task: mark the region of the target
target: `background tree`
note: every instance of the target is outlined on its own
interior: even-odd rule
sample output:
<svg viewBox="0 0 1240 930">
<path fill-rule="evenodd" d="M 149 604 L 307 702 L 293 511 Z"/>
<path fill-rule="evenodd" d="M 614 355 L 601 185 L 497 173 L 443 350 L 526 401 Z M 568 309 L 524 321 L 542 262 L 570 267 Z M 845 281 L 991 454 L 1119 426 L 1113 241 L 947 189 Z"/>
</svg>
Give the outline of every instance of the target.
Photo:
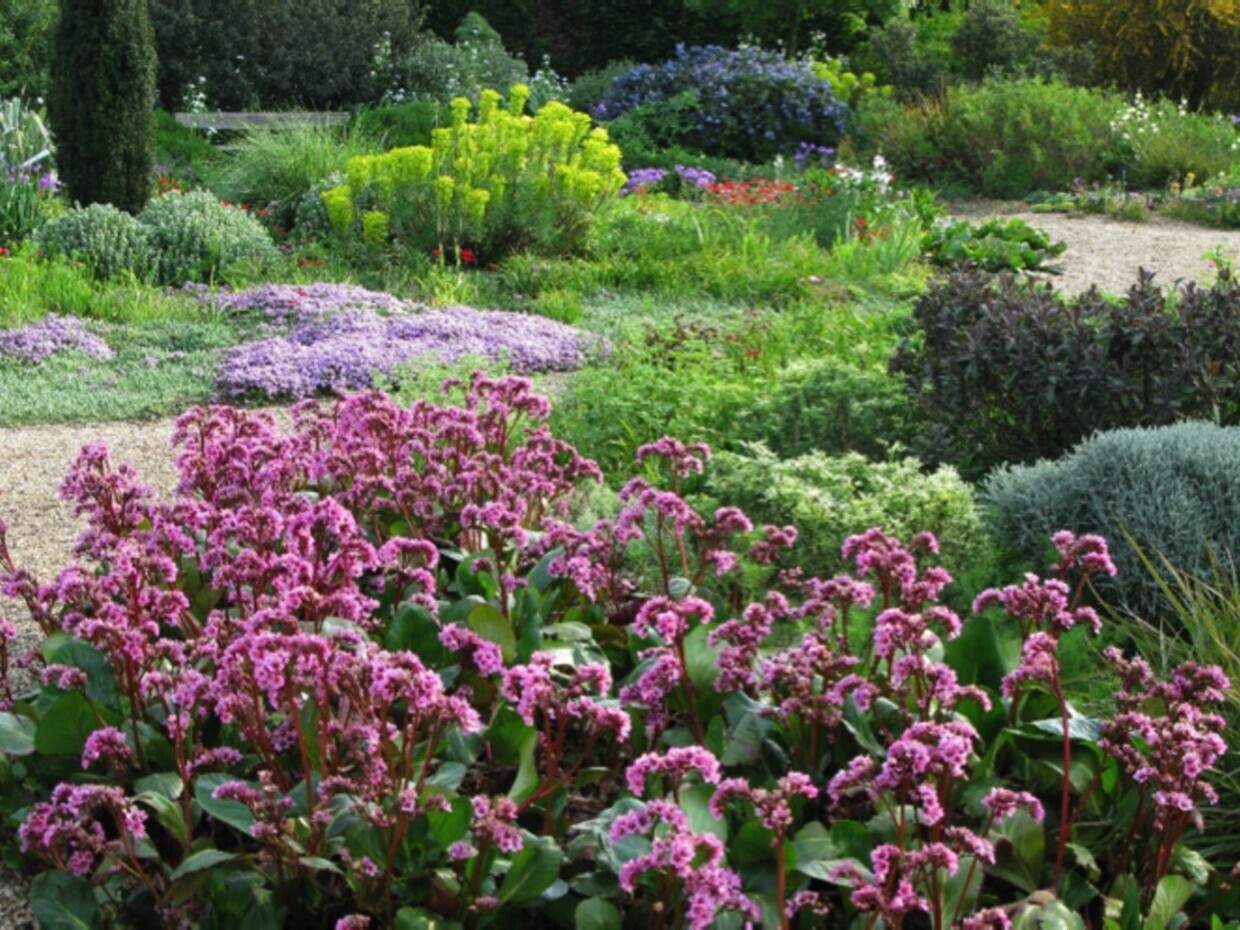
<svg viewBox="0 0 1240 930">
<path fill-rule="evenodd" d="M 376 86 L 383 76 L 374 73 L 377 61 L 385 55 L 398 60 L 418 42 L 423 10 L 417 0 L 150 0 L 159 60 L 158 88 L 160 105 L 172 111 L 182 107 L 190 87 L 201 80 L 209 108 L 231 110 L 287 108 L 335 109 L 375 100 L 387 88 Z"/>
<path fill-rule="evenodd" d="M 84 204 L 109 203 L 132 214 L 141 211 L 149 198 L 154 139 L 153 106 L 156 60 L 146 0 L 60 0 L 60 19 L 54 34 L 48 118 L 57 141 L 57 168 L 71 200 Z"/>
<path fill-rule="evenodd" d="M 45 97 L 48 91 L 48 63 L 50 52 L 50 38 L 57 11 L 56 0 L 0 0 L 0 97 L 24 96 L 28 99 Z"/>
<path fill-rule="evenodd" d="M 1227 106 L 1240 78 L 1240 2 L 1236 0 L 1049 0 L 1047 8 L 1051 41 L 1067 45 L 1094 44 L 1094 79 L 1103 83 L 1114 82 L 1130 92 L 1158 93 L 1187 100 L 1193 108 L 1209 103 Z"/>
</svg>

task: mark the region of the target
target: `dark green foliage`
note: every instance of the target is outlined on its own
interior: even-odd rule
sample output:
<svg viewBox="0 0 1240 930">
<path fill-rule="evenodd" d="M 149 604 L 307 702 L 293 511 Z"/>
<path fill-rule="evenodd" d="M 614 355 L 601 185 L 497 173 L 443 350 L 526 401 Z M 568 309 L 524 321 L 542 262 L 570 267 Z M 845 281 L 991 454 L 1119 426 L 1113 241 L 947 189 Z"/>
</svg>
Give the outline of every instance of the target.
<svg viewBox="0 0 1240 930">
<path fill-rule="evenodd" d="M 0 0 L 0 97 L 22 96 L 28 99 L 43 98 L 48 94 L 51 35 L 57 12 L 57 0 Z"/>
<path fill-rule="evenodd" d="M 503 37 L 504 44 L 532 64 L 549 55 L 558 72 L 573 77 L 617 59 L 654 62 L 669 57 L 678 41 L 733 43 L 740 30 L 736 18 L 693 10 L 684 0 L 540 0 L 445 0 L 430 5 L 426 24 L 443 38 L 452 39 L 461 20 L 471 11 L 477 11 Z"/>
<path fill-rule="evenodd" d="M 57 166 L 69 198 L 82 204 L 109 203 L 131 214 L 141 211 L 150 193 L 154 132 L 152 110 L 155 75 L 154 44 L 145 0 L 61 0 L 61 14 L 55 36 L 48 118 L 58 145 Z"/>
<path fill-rule="evenodd" d="M 761 395 L 735 411 L 735 434 L 765 443 L 779 457 L 790 458 L 817 451 L 835 455 L 856 451 L 874 460 L 885 459 L 893 445 L 911 446 L 916 433 L 916 413 L 901 385 L 882 371 L 861 369 L 838 358 L 830 357 L 798 363 L 778 372 Z"/>
<path fill-rule="evenodd" d="M 940 94 L 946 79 L 946 62 L 927 49 L 919 40 L 917 29 L 910 21 L 896 17 L 872 31 L 864 47 L 857 56 L 857 66 L 875 73 L 880 83 L 892 85 L 898 97 L 904 101 Z"/>
<path fill-rule="evenodd" d="M 1126 537 L 1130 535 L 1155 566 L 1162 567 L 1161 554 L 1177 569 L 1208 576 L 1212 557 L 1225 561 L 1240 551 L 1240 429 L 1195 421 L 1153 429 L 1123 429 L 1097 434 L 1060 460 L 1001 470 L 987 479 L 982 498 L 998 536 L 1027 556 L 1045 564 L 1044 546 L 1047 533 L 1063 528 L 1106 536 L 1120 572 L 1101 589 L 1103 596 L 1154 620 L 1167 611 L 1156 582 Z"/>
<path fill-rule="evenodd" d="M 952 35 L 950 41 L 956 67 L 960 76 L 977 81 L 995 72 L 1009 73 L 1016 72 L 1030 63 L 1040 42 L 1040 35 L 1023 25 L 1015 7 L 1007 0 L 975 0 L 961 18 L 960 25 Z"/>
<path fill-rule="evenodd" d="M 220 157 L 221 151 L 210 143 L 200 131 L 180 125 L 171 114 L 164 110 L 156 110 L 155 115 L 155 168 L 162 174 L 174 174 L 179 178 L 197 180 L 208 165 Z"/>
<path fill-rule="evenodd" d="M 209 108 L 226 110 L 269 109 L 296 106 L 327 110 L 376 99 L 383 91 L 371 73 L 385 36 L 393 59 L 399 59 L 416 45 L 421 13 L 417 0 L 357 0 L 347 4 L 323 0 L 151 0 L 151 12 L 159 55 L 158 99 L 166 109 L 181 109 L 189 87 L 204 76 Z"/>
<path fill-rule="evenodd" d="M 880 151 L 890 160 L 897 175 L 936 183 L 963 184 L 976 194 L 1005 198 L 1021 197 L 1035 190 L 1067 190 L 1079 183 L 1101 182 L 1120 166 L 1113 124 L 1125 103 L 1118 96 L 1099 91 L 1032 79 L 986 82 L 978 86 L 954 86 L 940 97 L 899 111 L 892 102 L 880 98 L 863 101 L 857 113 L 858 147 L 866 151 Z"/>
<path fill-rule="evenodd" d="M 1224 423 L 1240 423 L 1240 286 L 1225 274 L 1208 290 L 1192 284 L 1168 297 L 1146 273 L 1121 301 L 1111 302 L 1094 290 L 1065 303 L 1047 286 L 1026 286 L 1007 276 L 997 280 L 969 268 L 937 282 L 915 305 L 913 317 L 919 333 L 904 343 L 891 362 L 893 372 L 904 377 L 926 423 L 922 449 L 928 460 L 957 462 L 966 476 L 978 477 L 997 465 L 1057 457 L 1097 430 L 1169 424 L 1184 418 L 1215 418 Z"/>
<path fill-rule="evenodd" d="M 627 59 L 610 62 L 604 67 L 592 69 L 579 75 L 570 85 L 568 97 L 565 102 L 575 110 L 588 112 L 605 97 L 613 80 L 630 71 L 637 62 Z"/>
<path fill-rule="evenodd" d="M 354 127 L 359 135 L 373 140 L 384 149 L 418 145 L 430 145 L 432 129 L 448 125 L 451 118 L 447 108 L 433 101 L 415 101 L 406 103 L 381 105 L 363 110 L 355 116 Z"/>
</svg>

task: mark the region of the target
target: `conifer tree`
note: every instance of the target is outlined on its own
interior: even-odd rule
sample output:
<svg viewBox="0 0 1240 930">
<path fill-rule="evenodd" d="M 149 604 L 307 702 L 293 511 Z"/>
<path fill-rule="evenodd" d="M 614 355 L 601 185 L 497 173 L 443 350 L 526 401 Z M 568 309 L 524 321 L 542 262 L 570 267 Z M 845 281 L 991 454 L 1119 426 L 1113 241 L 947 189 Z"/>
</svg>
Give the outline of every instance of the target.
<svg viewBox="0 0 1240 930">
<path fill-rule="evenodd" d="M 57 168 L 71 200 L 82 204 L 109 203 L 130 213 L 138 213 L 146 203 L 150 192 L 154 137 L 153 106 L 156 59 L 146 0 L 60 0 L 60 18 L 54 37 L 48 117 L 57 142 Z"/>
</svg>

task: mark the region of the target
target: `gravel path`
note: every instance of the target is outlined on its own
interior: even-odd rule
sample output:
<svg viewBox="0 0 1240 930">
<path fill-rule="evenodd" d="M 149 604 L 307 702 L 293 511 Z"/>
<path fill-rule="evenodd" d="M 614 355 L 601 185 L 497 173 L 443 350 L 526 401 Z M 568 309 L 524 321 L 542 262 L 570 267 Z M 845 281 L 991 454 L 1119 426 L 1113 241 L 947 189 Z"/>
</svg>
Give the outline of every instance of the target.
<svg viewBox="0 0 1240 930">
<path fill-rule="evenodd" d="M 0 516 L 10 524 L 9 545 L 14 560 L 48 581 L 67 563 L 78 527 L 72 520 L 70 507 L 58 499 L 57 489 L 78 449 L 88 441 L 107 441 L 115 462 L 126 461 L 135 466 L 144 480 L 162 494 L 170 494 L 176 482 L 168 445 L 174 422 L 169 419 L 143 423 L 118 423 L 82 426 L 64 425 L 0 429 Z M 1233 258 L 1240 259 L 1240 231 L 1217 231 L 1157 217 L 1143 223 L 1124 223 L 1097 216 L 1071 217 L 1066 215 L 1021 213 L 1020 206 L 990 203 L 961 205 L 952 212 L 976 221 L 990 215 L 1017 216 L 1068 243 L 1068 251 L 1057 261 L 1064 266 L 1064 274 L 1049 278 L 1056 288 L 1077 294 L 1095 283 L 1106 292 L 1123 293 L 1135 282 L 1138 267 L 1155 270 L 1164 285 L 1180 279 L 1206 280 L 1212 275 L 1202 255 L 1218 247 Z M 0 868 L 0 930 L 26 930 L 35 926 L 27 904 L 27 881 L 22 877 Z M 21 606 L 0 604 L 20 627 L 24 641 L 20 649 L 35 643 L 38 635 Z"/>
<path fill-rule="evenodd" d="M 1094 284 L 1104 291 L 1123 294 L 1136 282 L 1139 267 L 1156 272 L 1158 284 L 1168 285 L 1180 280 L 1206 282 L 1214 277 L 1204 255 L 1219 248 L 1234 261 L 1240 259 L 1240 230 L 1217 230 L 1156 216 L 1144 222 L 1122 222 L 1100 215 L 1074 215 L 1058 213 L 1032 213 L 1022 209 L 1025 205 L 985 202 L 956 205 L 952 214 L 976 222 L 995 215 L 1020 218 L 1068 244 L 1068 250 L 1054 262 L 1064 268 L 1063 274 L 1046 277 L 1055 288 L 1070 294 L 1081 293 Z"/>
</svg>

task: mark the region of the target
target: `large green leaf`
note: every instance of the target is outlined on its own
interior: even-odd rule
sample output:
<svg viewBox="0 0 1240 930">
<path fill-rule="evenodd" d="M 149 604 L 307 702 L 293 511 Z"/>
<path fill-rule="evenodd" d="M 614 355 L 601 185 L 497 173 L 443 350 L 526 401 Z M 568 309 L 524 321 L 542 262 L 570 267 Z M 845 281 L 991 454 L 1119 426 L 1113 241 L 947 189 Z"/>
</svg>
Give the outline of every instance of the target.
<svg viewBox="0 0 1240 930">
<path fill-rule="evenodd" d="M 240 858 L 240 854 L 213 849 L 205 849 L 194 853 L 186 858 L 172 873 L 170 877 L 174 881 L 182 876 L 210 869 L 227 862 L 233 861 Z"/>
<path fill-rule="evenodd" d="M 1193 884 L 1187 879 L 1178 875 L 1167 875 L 1160 880 L 1156 888 L 1154 897 L 1141 930 L 1166 930 L 1175 916 L 1191 898 L 1194 888 Z"/>
<path fill-rule="evenodd" d="M 62 872 L 45 872 L 35 877 L 31 891 L 31 906 L 41 930 L 93 930 L 98 926 L 99 906 L 92 886 L 84 879 Z"/>
<path fill-rule="evenodd" d="M 500 903 L 518 904 L 535 900 L 556 881 L 564 854 L 551 839 L 546 837 L 531 838 L 527 835 L 524 847 L 515 857 L 497 892 L 497 898 Z"/>
<path fill-rule="evenodd" d="M 575 930 L 619 930 L 622 926 L 622 917 L 618 908 L 609 900 L 599 897 L 593 897 L 580 902 L 575 911 Z"/>
<path fill-rule="evenodd" d="M 101 722 L 84 694 L 74 689 L 59 695 L 40 719 L 35 736 L 35 749 L 45 755 L 81 755 L 87 736 L 106 725 Z"/>
<path fill-rule="evenodd" d="M 120 690 L 117 678 L 110 664 L 101 652 L 82 640 L 71 639 L 56 648 L 50 658 L 49 662 L 80 669 L 87 674 L 86 694 L 96 705 L 118 711 L 120 710 Z"/>
<path fill-rule="evenodd" d="M 12 756 L 19 756 L 31 754 L 35 751 L 35 737 L 38 725 L 28 717 L 18 716 L 4 711 L 0 716 L 0 752 L 4 752 Z"/>
<path fill-rule="evenodd" d="M 995 841 L 997 862 L 989 869 L 993 873 L 1005 879 L 1029 894 L 1042 887 L 1042 873 L 1045 856 L 1045 834 L 1042 826 L 1023 810 L 1018 812 L 994 825 L 991 838 Z"/>
<path fill-rule="evenodd" d="M 489 603 L 478 603 L 471 609 L 466 620 L 468 627 L 485 640 L 499 646 L 505 662 L 510 663 L 515 659 L 517 648 L 517 640 L 515 632 L 511 624 L 495 606 Z"/>
<path fill-rule="evenodd" d="M 393 651 L 407 651 L 416 654 L 427 667 L 439 668 L 456 662 L 455 656 L 440 641 L 441 625 L 424 606 L 406 603 L 400 609 L 387 630 L 386 647 Z"/>
<path fill-rule="evenodd" d="M 222 784 L 239 780 L 234 777 L 224 774 L 215 773 L 199 776 L 195 784 L 195 799 L 202 809 L 212 817 L 251 836 L 255 818 L 249 807 L 238 801 L 214 798 L 213 792 Z"/>
</svg>

